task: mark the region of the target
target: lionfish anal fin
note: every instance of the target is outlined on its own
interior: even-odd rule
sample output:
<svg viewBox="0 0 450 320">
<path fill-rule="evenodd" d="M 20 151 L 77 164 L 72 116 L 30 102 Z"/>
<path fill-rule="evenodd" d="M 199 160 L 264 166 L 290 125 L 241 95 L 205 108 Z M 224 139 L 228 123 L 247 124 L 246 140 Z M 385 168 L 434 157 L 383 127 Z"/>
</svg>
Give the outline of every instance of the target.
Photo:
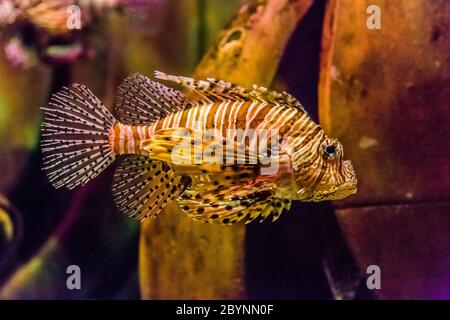
<svg viewBox="0 0 450 320">
<path fill-rule="evenodd" d="M 123 160 L 116 170 L 113 181 L 113 188 L 112 186 L 114 200 L 119 210 L 125 213 L 130 217 L 142 220 L 148 217 L 155 217 L 169 203 L 176 199 L 184 190 L 188 182 L 187 177 L 175 176 L 169 165 L 160 161 L 154 160 L 144 156 L 129 156 Z"/>
</svg>

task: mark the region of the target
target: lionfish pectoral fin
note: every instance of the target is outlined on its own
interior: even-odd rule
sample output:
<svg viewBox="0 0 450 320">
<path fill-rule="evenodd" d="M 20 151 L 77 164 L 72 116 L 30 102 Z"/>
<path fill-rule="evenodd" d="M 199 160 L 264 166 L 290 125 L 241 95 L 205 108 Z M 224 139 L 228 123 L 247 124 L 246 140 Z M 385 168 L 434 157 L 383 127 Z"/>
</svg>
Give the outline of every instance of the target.
<svg viewBox="0 0 450 320">
<path fill-rule="evenodd" d="M 193 176 L 191 185 L 178 200 L 179 205 L 192 219 L 200 221 L 210 223 L 231 224 L 237 222 L 242 222 L 249 223 L 259 218 L 262 221 L 272 214 L 274 221 L 278 218 L 287 203 L 283 200 L 276 198 L 274 190 L 275 186 L 270 180 L 258 179 L 253 178 L 251 171 L 244 167 L 240 167 L 239 171 L 242 175 L 242 177 L 237 176 L 229 178 L 230 173 L 226 171 L 222 173 Z"/>
<path fill-rule="evenodd" d="M 172 165 L 175 163 L 191 163 L 191 154 L 187 152 L 183 153 L 175 153 L 178 149 L 182 142 L 183 134 L 182 129 L 165 129 L 157 131 L 154 136 L 150 139 L 146 139 L 141 141 L 140 145 L 140 149 L 145 152 L 147 156 L 153 159 L 163 161 L 171 164 Z"/>
<path fill-rule="evenodd" d="M 119 121 L 125 124 L 136 125 L 141 125 L 153 122 L 171 113 L 183 110 L 190 104 L 185 95 L 179 91 L 152 80 L 140 74 L 133 74 L 125 79 L 120 85 L 117 90 L 115 112 L 117 113 Z"/>
<path fill-rule="evenodd" d="M 142 221 L 148 217 L 156 217 L 164 207 L 178 197 L 185 189 L 188 182 L 186 177 L 176 176 L 169 165 L 163 162 L 143 156 L 130 156 L 125 158 L 117 168 L 114 176 L 112 189 L 114 200 L 119 210 L 131 217 Z"/>
<path fill-rule="evenodd" d="M 205 137 L 200 129 L 177 128 L 159 129 L 152 138 L 141 141 L 141 149 L 145 151 L 149 157 L 170 163 L 176 172 L 180 174 L 199 174 L 207 172 L 221 172 L 223 167 L 243 164 L 258 165 L 258 157 L 256 152 L 252 152 L 249 148 L 235 141 L 227 140 L 220 135 L 212 137 L 210 136 Z"/>
<path fill-rule="evenodd" d="M 245 196 L 235 196 L 234 194 L 228 198 L 218 197 L 214 195 L 205 195 L 196 192 L 192 189 L 185 192 L 182 197 L 178 199 L 178 204 L 183 211 L 191 218 L 197 221 L 209 223 L 232 224 L 239 222 L 250 223 L 257 219 L 261 222 L 272 214 L 274 221 L 278 219 L 283 209 L 282 199 L 274 198 L 270 191 L 255 191 Z"/>
</svg>

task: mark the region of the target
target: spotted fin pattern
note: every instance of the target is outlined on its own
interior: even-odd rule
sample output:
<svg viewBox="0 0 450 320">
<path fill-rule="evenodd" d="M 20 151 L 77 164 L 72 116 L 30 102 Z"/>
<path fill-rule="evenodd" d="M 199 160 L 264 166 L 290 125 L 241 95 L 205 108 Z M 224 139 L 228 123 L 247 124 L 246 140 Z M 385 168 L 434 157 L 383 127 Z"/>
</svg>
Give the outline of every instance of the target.
<svg viewBox="0 0 450 320">
<path fill-rule="evenodd" d="M 119 210 L 131 217 L 139 220 L 143 220 L 148 217 L 156 217 L 165 206 L 179 196 L 184 190 L 187 183 L 187 177 L 175 176 L 169 165 L 157 160 L 152 160 L 144 156 L 131 156 L 125 158 L 118 167 L 114 176 L 112 189 L 114 200 Z"/>
<path fill-rule="evenodd" d="M 119 121 L 125 124 L 137 125 L 148 124 L 162 118 L 171 113 L 183 110 L 190 104 L 184 94 L 177 90 L 168 87 L 158 82 L 153 81 L 146 77 L 140 74 L 133 74 L 125 79 L 120 85 L 117 90 L 116 103 L 115 111 Z"/>
<path fill-rule="evenodd" d="M 225 192 L 220 195 L 214 193 L 208 194 L 195 192 L 194 189 L 188 189 L 182 196 L 178 203 L 180 207 L 188 216 L 197 221 L 209 223 L 230 224 L 241 222 L 249 223 L 257 219 L 261 222 L 271 215 L 274 222 L 281 215 L 283 208 L 290 208 L 290 200 L 285 199 L 275 198 L 271 191 L 257 191 L 253 190 L 246 195 L 236 195 L 233 191 Z"/>
<path fill-rule="evenodd" d="M 290 206 L 290 201 L 276 198 L 275 193 L 276 186 L 270 178 L 259 175 L 258 166 L 243 165 L 237 166 L 225 167 L 222 172 L 202 175 L 192 177 L 192 184 L 183 194 L 178 200 L 178 205 L 192 218 L 199 221 L 210 223 L 214 223 L 231 224 L 242 221 L 249 223 L 258 218 L 262 221 L 272 214 L 274 222 L 279 217 L 283 209 Z"/>
<path fill-rule="evenodd" d="M 212 78 L 208 78 L 205 80 L 197 80 L 187 77 L 169 75 L 159 71 L 155 71 L 155 77 L 162 80 L 172 81 L 184 87 L 198 95 L 202 101 L 209 103 L 217 101 L 233 100 L 236 101 L 255 101 L 264 102 L 276 106 L 284 105 L 297 109 L 303 113 L 307 113 L 298 100 L 287 92 L 279 92 L 265 88 L 265 87 L 254 85 L 251 91 L 229 82 Z"/>
<path fill-rule="evenodd" d="M 109 143 L 109 132 L 114 123 L 115 119 L 97 97 L 84 85 L 74 84 L 68 88 L 64 88 L 52 96 L 49 104 L 41 109 L 45 112 L 42 124 L 42 135 L 41 146 L 44 158 L 44 170 L 53 186 L 57 188 L 64 186 L 71 189 L 79 185 L 83 185 L 94 178 L 110 164 L 114 161 L 115 156 Z"/>
</svg>

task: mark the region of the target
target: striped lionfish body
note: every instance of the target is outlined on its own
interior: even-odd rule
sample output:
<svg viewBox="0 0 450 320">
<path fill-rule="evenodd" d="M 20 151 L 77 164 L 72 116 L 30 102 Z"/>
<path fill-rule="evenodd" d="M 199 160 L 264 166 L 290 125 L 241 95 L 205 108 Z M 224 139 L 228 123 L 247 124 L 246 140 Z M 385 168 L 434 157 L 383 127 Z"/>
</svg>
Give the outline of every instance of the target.
<svg viewBox="0 0 450 320">
<path fill-rule="evenodd" d="M 356 192 L 356 178 L 351 162 L 343 160 L 343 150 L 339 141 L 327 137 L 320 126 L 314 123 L 297 100 L 285 92 L 280 93 L 256 86 L 251 91 L 220 80 L 210 79 L 197 81 L 190 78 L 172 76 L 156 71 L 156 78 L 174 82 L 188 89 L 188 95 L 138 74 L 128 77 L 119 87 L 116 102 L 117 121 L 102 104 L 86 87 L 75 84 L 58 92 L 44 110 L 42 150 L 45 156 L 45 170 L 55 187 L 65 186 L 69 188 L 84 184 L 97 175 L 120 155 L 124 158 L 116 170 L 113 183 L 114 199 L 119 210 L 141 220 L 151 216 L 155 217 L 168 203 L 174 201 L 192 218 L 200 221 L 227 224 L 243 221 L 247 223 L 258 218 L 262 220 L 271 215 L 275 221 L 284 209 L 289 209 L 292 200 L 315 201 L 342 199 Z"/>
</svg>

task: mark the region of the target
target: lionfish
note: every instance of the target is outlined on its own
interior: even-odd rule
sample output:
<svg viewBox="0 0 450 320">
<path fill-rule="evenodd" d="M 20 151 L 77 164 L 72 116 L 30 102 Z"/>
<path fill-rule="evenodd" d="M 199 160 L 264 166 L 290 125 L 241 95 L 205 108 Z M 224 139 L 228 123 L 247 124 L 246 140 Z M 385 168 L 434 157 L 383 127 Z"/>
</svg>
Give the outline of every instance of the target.
<svg viewBox="0 0 450 320">
<path fill-rule="evenodd" d="M 199 81 L 186 77 L 168 75 L 157 71 L 154 76 L 158 79 L 173 82 L 185 89 L 185 93 L 139 74 L 128 76 L 118 88 L 115 107 L 116 119 L 93 93 L 84 85 L 74 84 L 53 95 L 48 106 L 44 107 L 44 119 L 42 123 L 42 150 L 44 157 L 44 169 L 55 188 L 66 187 L 70 189 L 85 184 L 104 170 L 119 156 L 123 158 L 116 168 L 113 180 L 113 197 L 118 209 L 131 217 L 142 220 L 148 217 L 156 217 L 167 204 L 174 202 L 190 217 L 196 220 L 209 223 L 232 224 L 238 222 L 248 223 L 256 219 L 263 220 L 270 216 L 274 222 L 285 208 L 289 210 L 292 200 L 309 201 L 340 200 L 356 192 L 357 181 L 351 161 L 343 161 L 343 148 L 339 141 L 328 137 L 320 126 L 314 123 L 298 100 L 286 92 L 278 92 L 254 85 L 251 90 L 224 81 L 210 78 Z M 271 144 L 266 150 L 266 158 L 277 164 L 276 170 L 269 171 L 267 162 L 262 161 L 253 147 L 261 132 L 277 132 L 263 141 Z M 180 145 L 188 146 L 186 153 L 176 151 Z M 214 137 L 205 137 L 202 133 L 212 129 Z M 240 135 L 228 135 L 229 130 L 245 132 Z M 221 159 L 226 152 L 228 161 L 211 161 Z M 191 151 L 196 148 L 203 157 Z M 213 145 L 214 152 L 206 152 Z M 248 135 L 251 130 L 255 135 Z"/>
</svg>

